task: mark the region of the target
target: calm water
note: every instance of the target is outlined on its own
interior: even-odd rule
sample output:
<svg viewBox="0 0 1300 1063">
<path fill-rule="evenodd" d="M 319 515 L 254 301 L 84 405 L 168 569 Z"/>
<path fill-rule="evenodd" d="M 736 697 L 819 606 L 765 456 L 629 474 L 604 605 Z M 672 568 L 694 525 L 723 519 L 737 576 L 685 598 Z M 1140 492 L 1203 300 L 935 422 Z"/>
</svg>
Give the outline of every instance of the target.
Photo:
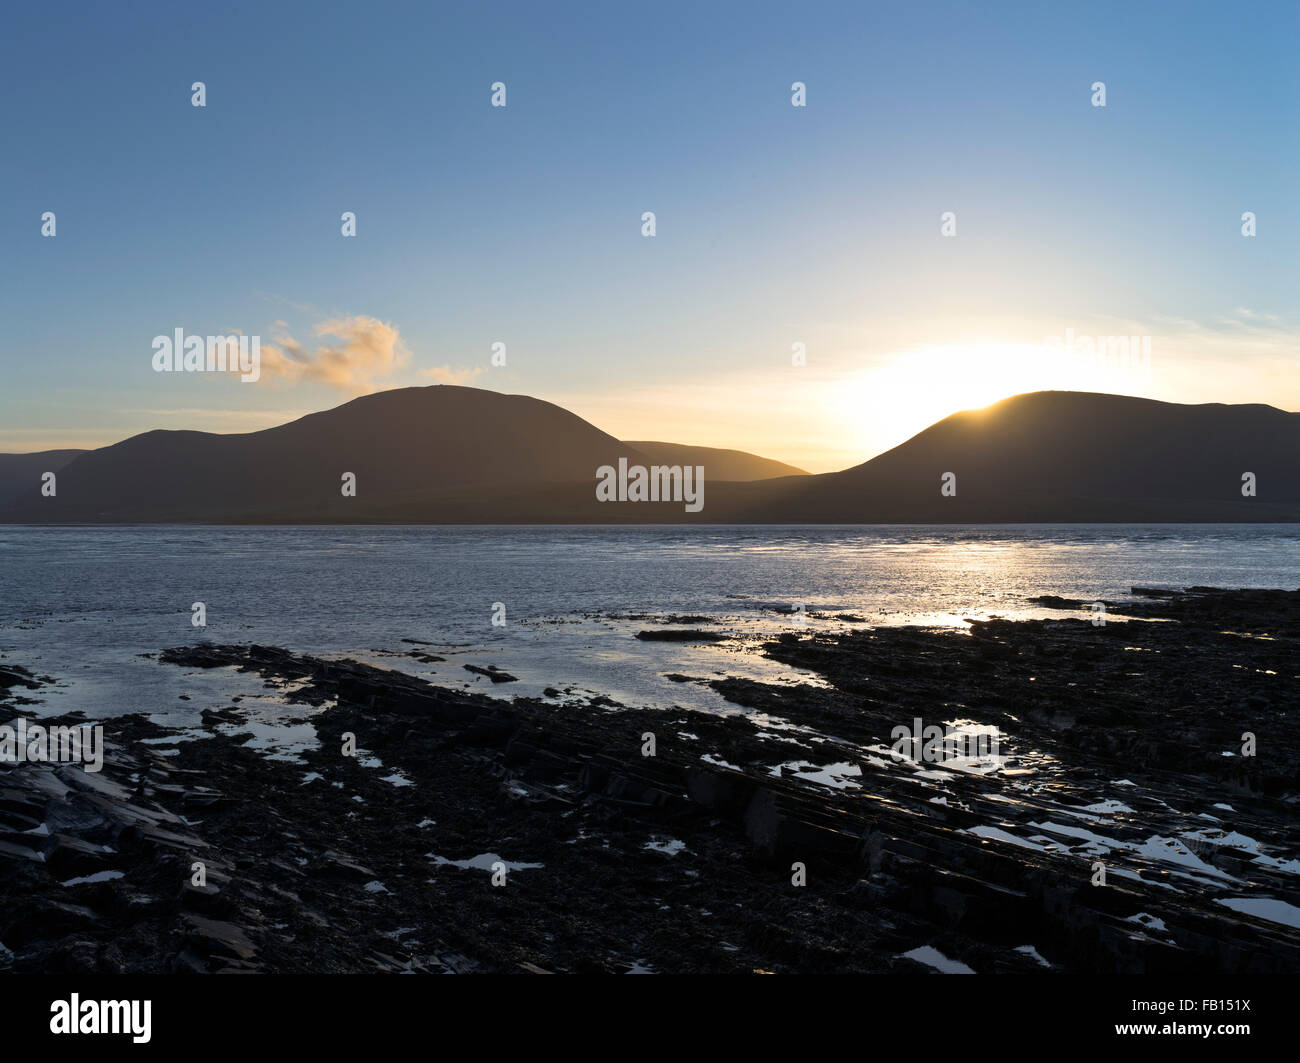
<svg viewBox="0 0 1300 1063">
<path fill-rule="evenodd" d="M 810 610 L 853 614 L 868 623 L 956 624 L 964 616 L 1055 615 L 1027 605 L 1026 598 L 1049 593 L 1090 600 L 1125 598 L 1131 586 L 1300 587 L 1300 525 L 1062 526 L 967 527 L 649 528 L 193 528 L 0 528 L 0 656 L 56 678 L 61 685 L 35 711 L 81 710 L 95 717 L 142 710 L 176 722 L 228 701 L 233 682 L 227 672 L 203 676 L 139 656 L 202 639 L 270 644 L 321 655 L 347 655 L 476 689 L 489 687 L 462 668 L 464 663 L 497 664 L 522 680 L 489 691 L 505 696 L 556 687 L 607 694 L 628 704 L 728 708 L 711 690 L 664 680 L 664 672 L 801 679 L 752 653 L 758 635 L 792 626 L 777 610 L 801 601 Z M 653 624 L 636 614 L 699 613 L 745 638 L 720 646 L 684 647 L 638 642 L 635 632 Z M 422 664 L 402 655 L 416 649 L 449 657 L 445 663 Z M 190 623 L 193 602 L 206 603 L 207 628 Z M 493 602 L 505 605 L 507 626 L 492 627 Z M 812 618 L 807 629 L 842 626 L 844 621 Z"/>
</svg>

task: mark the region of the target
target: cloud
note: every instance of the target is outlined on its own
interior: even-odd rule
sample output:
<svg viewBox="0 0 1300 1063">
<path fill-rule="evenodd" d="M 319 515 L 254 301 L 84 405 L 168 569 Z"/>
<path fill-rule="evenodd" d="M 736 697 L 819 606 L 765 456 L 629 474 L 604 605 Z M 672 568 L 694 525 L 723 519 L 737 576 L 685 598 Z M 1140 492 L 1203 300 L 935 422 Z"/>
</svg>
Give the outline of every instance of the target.
<svg viewBox="0 0 1300 1063">
<path fill-rule="evenodd" d="M 397 329 L 390 324 L 368 316 L 351 316 L 331 319 L 318 323 L 313 330 L 316 337 L 332 337 L 341 342 L 321 344 L 312 352 L 293 337 L 281 321 L 276 323 L 271 343 L 262 345 L 262 377 L 323 383 L 347 392 L 364 393 L 377 390 L 381 379 L 407 367 L 411 356 Z"/>
</svg>

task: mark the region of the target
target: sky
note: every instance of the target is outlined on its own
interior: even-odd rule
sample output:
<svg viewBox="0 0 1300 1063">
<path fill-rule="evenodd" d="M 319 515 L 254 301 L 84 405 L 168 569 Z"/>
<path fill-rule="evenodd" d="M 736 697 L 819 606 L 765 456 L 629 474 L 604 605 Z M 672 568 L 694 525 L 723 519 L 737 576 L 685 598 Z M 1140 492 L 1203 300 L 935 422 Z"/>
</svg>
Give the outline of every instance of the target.
<svg viewBox="0 0 1300 1063">
<path fill-rule="evenodd" d="M 1300 64 L 1294 60 L 1300 5 L 1193 3 L 656 3 L 52 4 L 7 8 L 0 43 L 0 307 L 7 330 L 0 360 L 0 452 L 102 446 L 155 427 L 250 432 L 381 389 L 448 382 L 536 396 L 569 409 L 614 435 L 744 449 L 820 472 L 860 463 L 950 413 L 1023 391 L 1063 387 L 1195 402 L 1260 402 L 1300 411 Z M 154 372 L 152 339 L 175 331 L 260 336 L 267 370 L 255 384 L 216 374 Z M 341 235 L 343 211 L 356 213 L 356 236 Z M 206 107 L 192 106 L 193 82 L 205 83 Z M 491 106 L 495 82 L 506 85 L 506 107 Z M 792 106 L 793 83 L 804 83 L 806 107 Z M 44 212 L 55 213 L 55 236 L 42 236 Z M 1137 337 L 1126 357 L 1114 338 Z"/>
</svg>

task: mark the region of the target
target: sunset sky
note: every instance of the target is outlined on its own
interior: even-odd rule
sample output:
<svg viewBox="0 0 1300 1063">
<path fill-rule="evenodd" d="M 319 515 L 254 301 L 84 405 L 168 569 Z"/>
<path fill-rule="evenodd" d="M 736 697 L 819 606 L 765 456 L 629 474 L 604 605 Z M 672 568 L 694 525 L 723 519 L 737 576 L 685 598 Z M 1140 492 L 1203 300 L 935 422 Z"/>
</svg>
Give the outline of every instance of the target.
<svg viewBox="0 0 1300 1063">
<path fill-rule="evenodd" d="M 1295 60 L 1300 5 L 1276 4 L 727 4 L 368 4 L 349 15 L 299 5 L 101 5 L 81 14 L 34 6 L 8 12 L 1 48 L 0 289 L 8 335 L 0 380 L 0 452 L 99 446 L 154 427 L 248 432 L 388 387 L 450 382 L 546 398 L 624 439 L 659 439 L 747 449 L 819 472 L 858 463 L 951 412 L 1041 387 L 1110 391 L 1188 402 L 1261 402 L 1300 411 L 1300 64 Z M 293 368 L 252 383 L 151 370 L 152 337 L 175 330 L 258 335 Z M 1070 329 L 1075 336 L 1150 336 L 1150 366 L 1107 368 L 1052 347 Z M 357 237 L 340 236 L 341 212 L 357 212 Z M 506 82 L 508 106 L 489 106 L 494 81 Z M 206 82 L 207 107 L 190 106 L 192 82 Z M 791 107 L 792 82 L 807 83 L 807 107 Z M 41 237 L 43 211 L 57 213 L 57 236 Z M 1107 107 L 1091 106 L 1093 82 L 1106 82 Z M 657 235 L 641 236 L 642 212 L 656 212 Z M 506 368 L 488 364 L 496 341 L 507 346 Z M 945 211 L 956 213 L 956 237 L 939 235 Z M 1257 236 L 1241 235 L 1244 211 L 1256 214 Z M 791 365 L 795 343 L 806 345 L 807 365 Z"/>
</svg>

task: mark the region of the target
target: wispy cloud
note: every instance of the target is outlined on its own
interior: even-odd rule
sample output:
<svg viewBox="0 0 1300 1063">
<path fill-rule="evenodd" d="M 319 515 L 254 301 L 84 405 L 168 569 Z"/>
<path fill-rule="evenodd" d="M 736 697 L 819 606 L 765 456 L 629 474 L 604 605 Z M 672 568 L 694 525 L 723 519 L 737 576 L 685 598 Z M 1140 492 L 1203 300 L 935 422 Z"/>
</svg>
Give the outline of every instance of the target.
<svg viewBox="0 0 1300 1063">
<path fill-rule="evenodd" d="M 312 331 L 317 338 L 332 337 L 339 342 L 321 344 L 312 351 L 292 336 L 284 322 L 276 322 L 272 336 L 273 343 L 262 345 L 262 378 L 319 382 L 346 392 L 361 394 L 380 389 L 383 380 L 409 365 L 411 356 L 396 327 L 372 317 L 358 315 L 331 319 L 318 323 Z"/>
</svg>

